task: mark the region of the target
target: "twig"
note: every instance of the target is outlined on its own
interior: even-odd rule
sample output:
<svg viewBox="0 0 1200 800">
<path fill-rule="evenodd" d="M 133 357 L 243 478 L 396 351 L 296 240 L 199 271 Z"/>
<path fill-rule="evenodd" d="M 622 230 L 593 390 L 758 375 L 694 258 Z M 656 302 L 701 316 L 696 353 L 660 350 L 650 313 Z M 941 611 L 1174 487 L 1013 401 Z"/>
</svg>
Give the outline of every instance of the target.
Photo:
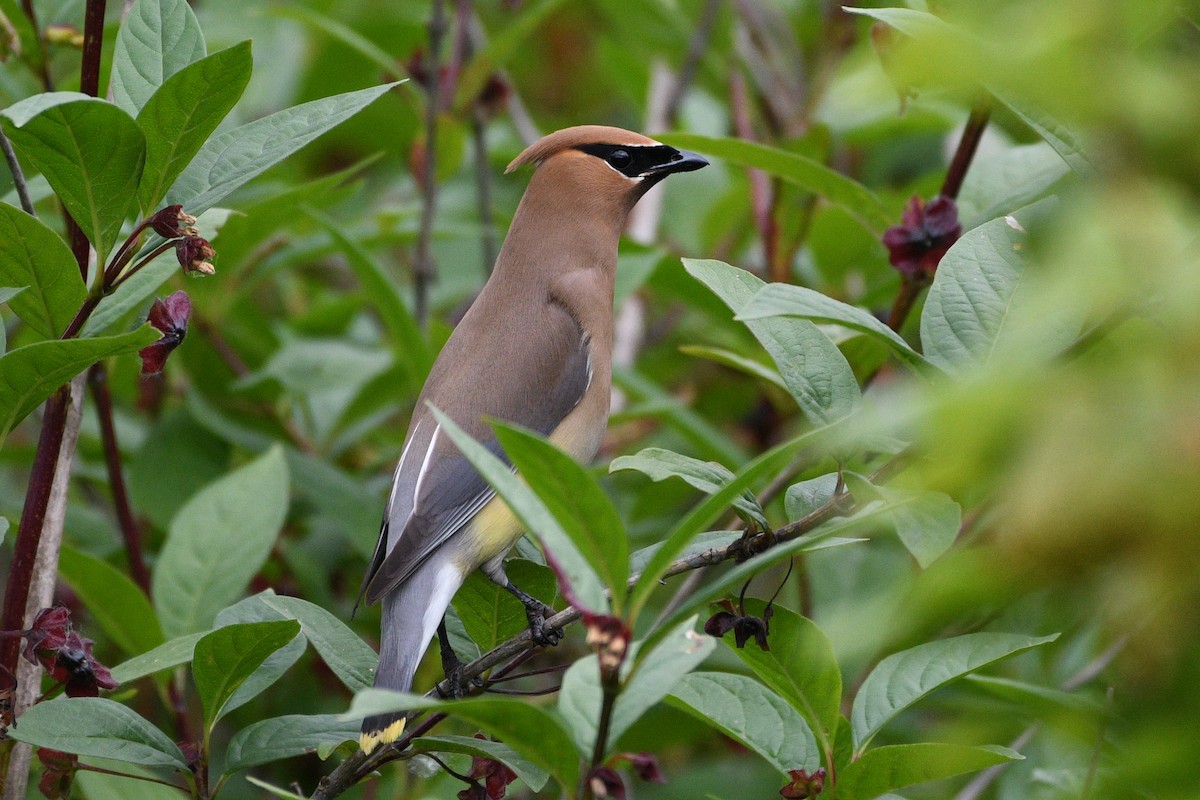
<svg viewBox="0 0 1200 800">
<path fill-rule="evenodd" d="M 22 0 L 22 9 L 29 20 L 38 42 L 40 67 L 40 76 L 44 91 L 49 92 L 54 90 L 53 82 L 49 73 L 49 61 L 47 44 L 44 36 L 39 29 L 37 17 L 34 9 L 32 0 Z"/>
<path fill-rule="evenodd" d="M 780 544 L 803 536 L 832 517 L 853 511 L 850 495 L 842 494 L 833 498 L 804 517 L 774 531 L 755 533 L 724 547 L 714 547 L 676 560 L 664 571 L 663 579 L 727 561 L 743 559 L 749 553 L 763 553 Z M 331 800 L 384 764 L 402 757 L 400 753 L 412 740 L 432 726 L 423 723 L 395 743 L 368 756 L 359 751 L 351 755 L 321 781 L 313 795 L 313 800 Z M 501 678 L 538 651 L 527 629 L 463 667 L 460 680 L 469 680 L 502 663 L 509 662 L 495 677 Z M 873 482 L 886 481 L 910 462 L 910 451 L 902 451 L 869 476 Z M 562 628 L 581 619 L 581 611 L 569 606 L 546 620 L 547 627 Z M 426 693 L 426 697 L 447 696 L 453 688 L 449 680 L 443 680 Z M 632 588 L 641 576 L 631 576 L 628 586 Z"/>
<path fill-rule="evenodd" d="M 0 149 L 2 149 L 9 169 L 23 210 L 31 216 L 37 216 L 29 196 L 25 178 L 10 141 L 4 132 L 0 128 Z"/>
<path fill-rule="evenodd" d="M 150 596 L 150 576 L 143 557 L 140 532 L 131 508 L 123 474 L 123 470 L 113 416 L 113 407 L 106 366 L 102 362 L 92 366 L 88 373 L 89 386 L 96 409 L 112 497 L 125 546 L 131 576 L 146 595 Z"/>
<path fill-rule="evenodd" d="M 785 281 L 787 276 L 779 276 L 775 265 L 778 246 L 778 229 L 772 213 L 774 197 L 770 180 L 763 171 L 748 167 L 747 172 L 751 187 L 751 197 L 754 220 L 763 244 L 766 273 L 773 281 Z M 730 77 L 730 104 L 734 119 L 735 132 L 739 138 L 752 141 L 755 137 L 750 119 L 748 92 L 743 75 L 735 70 Z"/>
<path fill-rule="evenodd" d="M 707 0 L 694 30 L 685 59 L 677 74 L 677 78 L 667 98 L 665 106 L 665 117 L 668 125 L 673 126 L 677 118 L 682 101 L 695 76 L 700 63 L 707 49 L 720 7 L 722 0 Z"/>
<path fill-rule="evenodd" d="M 428 302 L 429 286 L 436 277 L 436 269 L 431 251 L 437 199 L 436 165 L 437 161 L 437 124 L 441 104 L 439 51 L 446 26 L 444 15 L 444 0 L 433 0 L 428 30 L 429 46 L 425 66 L 427 78 L 426 92 L 425 144 L 422 187 L 423 205 L 419 232 L 413 268 L 415 289 L 415 314 L 418 324 L 423 328 L 427 327 L 429 314 Z"/>
</svg>

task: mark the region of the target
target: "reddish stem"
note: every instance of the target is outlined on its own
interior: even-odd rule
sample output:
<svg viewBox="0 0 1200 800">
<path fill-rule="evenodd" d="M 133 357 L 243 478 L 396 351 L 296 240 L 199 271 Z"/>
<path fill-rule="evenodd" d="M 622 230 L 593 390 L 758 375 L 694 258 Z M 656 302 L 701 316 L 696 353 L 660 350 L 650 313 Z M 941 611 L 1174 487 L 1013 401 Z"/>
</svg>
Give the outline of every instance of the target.
<svg viewBox="0 0 1200 800">
<path fill-rule="evenodd" d="M 132 511 L 123 475 L 123 470 L 114 423 L 112 398 L 108 383 L 107 369 L 103 363 L 98 363 L 89 370 L 89 383 L 96 408 L 107 469 L 114 504 L 124 541 L 131 576 L 146 595 L 150 597 L 150 576 L 143 557 L 140 532 Z"/>
<path fill-rule="evenodd" d="M 943 184 L 940 194 L 953 199 L 957 197 L 968 169 L 972 161 L 990 117 L 990 104 L 985 98 L 972 109 Z"/>
</svg>

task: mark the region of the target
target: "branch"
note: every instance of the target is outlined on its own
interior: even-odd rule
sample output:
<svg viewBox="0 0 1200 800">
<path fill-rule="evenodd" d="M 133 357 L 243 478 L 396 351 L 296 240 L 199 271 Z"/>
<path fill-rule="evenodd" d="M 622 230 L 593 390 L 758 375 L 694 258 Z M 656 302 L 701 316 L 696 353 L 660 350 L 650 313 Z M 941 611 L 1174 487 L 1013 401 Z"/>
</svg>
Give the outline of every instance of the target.
<svg viewBox="0 0 1200 800">
<path fill-rule="evenodd" d="M 150 576 L 143 557 L 140 531 L 133 515 L 123 475 L 123 470 L 114 422 L 112 398 L 108 383 L 108 374 L 104 363 L 97 363 L 88 372 L 89 385 L 97 413 L 109 482 L 118 519 L 124 541 L 131 576 L 146 595 L 150 597 Z"/>
<path fill-rule="evenodd" d="M 440 90 L 441 81 L 439 51 L 446 26 L 444 15 L 444 0 L 433 0 L 430 20 L 428 24 L 429 48 L 425 66 L 427 78 L 425 130 L 426 138 L 421 185 L 423 197 L 422 214 L 413 268 L 415 288 L 415 314 L 418 324 L 423 328 L 427 327 L 429 314 L 428 303 L 429 286 L 436 277 L 436 270 L 431 251 L 433 229 L 436 212 L 437 192 L 436 169 L 437 149 L 436 145 L 437 123 L 441 105 Z"/>
<path fill-rule="evenodd" d="M 25 178 L 10 141 L 0 127 L 0 148 L 3 152 L 13 180 L 23 210 L 30 215 L 36 217 L 35 211 L 29 196 Z"/>
<path fill-rule="evenodd" d="M 774 531 L 753 533 L 747 529 L 743 538 L 724 547 L 715 547 L 675 560 L 663 573 L 662 580 L 730 560 L 740 561 L 751 555 L 764 553 L 780 544 L 800 538 L 835 516 L 852 513 L 857 509 L 848 493 L 843 492 L 803 517 Z M 312 796 L 313 800 L 331 800 L 371 774 L 383 764 L 401 757 L 400 753 L 413 739 L 429 730 L 431 717 L 392 745 L 377 750 L 369 757 L 360 750 L 351 755 L 322 780 Z M 525 630 L 463 667 L 460 679 L 465 682 L 505 662 L 512 660 L 495 678 L 502 677 L 535 652 L 537 647 L 532 641 L 529 631 Z M 906 450 L 897 455 L 869 476 L 872 481 L 886 481 L 908 464 L 912 453 Z M 556 628 L 562 628 L 581 619 L 581 612 L 572 606 L 545 620 L 545 625 Z M 426 697 L 448 697 L 454 688 L 447 678 L 425 693 Z M 631 590 L 640 577 L 640 573 L 630 577 L 628 586 Z M 438 721 L 446 715 L 439 712 Z"/>
</svg>

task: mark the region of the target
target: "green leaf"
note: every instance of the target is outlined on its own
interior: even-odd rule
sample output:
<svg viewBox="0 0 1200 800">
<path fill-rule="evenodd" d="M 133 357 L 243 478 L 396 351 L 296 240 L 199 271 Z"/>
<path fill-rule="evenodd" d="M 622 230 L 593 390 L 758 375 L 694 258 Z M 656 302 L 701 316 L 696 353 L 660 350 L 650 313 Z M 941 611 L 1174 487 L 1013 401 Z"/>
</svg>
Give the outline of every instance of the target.
<svg viewBox="0 0 1200 800">
<path fill-rule="evenodd" d="M 200 639 L 196 644 L 193 659 L 193 676 L 209 730 L 223 716 L 228 702 L 237 690 L 263 663 L 269 656 L 292 641 L 300 631 L 300 624 L 294 620 L 279 620 L 230 625 L 218 629 Z"/>
<path fill-rule="evenodd" d="M 346 258 L 347 264 L 361 285 L 366 301 L 374 306 L 388 334 L 397 361 L 404 366 L 416 386 L 424 382 L 433 363 L 433 354 L 418 324 L 402 298 L 395 284 L 387 276 L 379 264 L 356 242 L 344 235 L 333 220 L 312 208 L 305 211 L 326 230 L 336 246 Z"/>
<path fill-rule="evenodd" d="M 58 338 L 65 330 L 85 300 L 86 290 L 77 264 L 69 248 L 59 236 L 35 218 L 21 210 L 5 204 L 0 204 L 0 285 L 26 288 L 7 300 L 12 311 L 45 338 Z"/>
<path fill-rule="evenodd" d="M 964 229 L 969 230 L 984 222 L 1012 212 L 1036 201 L 1055 188 L 1070 172 L 1069 166 L 1046 142 L 1011 147 L 996 156 L 974 161 L 966 176 L 957 202 Z"/>
<path fill-rule="evenodd" d="M 1042 637 L 1030 637 L 1018 634 L 980 632 L 927 643 L 884 658 L 865 679 L 854 700 L 851 716 L 855 745 L 858 752 L 862 752 L 875 734 L 891 719 L 930 693 L 970 673 L 1017 654 L 1054 641 L 1058 638 L 1058 634 Z"/>
<path fill-rule="evenodd" d="M 768 366 L 729 350 L 723 348 L 692 345 L 686 345 L 679 348 L 680 352 L 692 356 L 705 359 L 732 368 L 776 386 L 786 391 L 787 387 L 777 371 Z"/>
<path fill-rule="evenodd" d="M 838 473 L 830 473 L 819 477 L 797 483 L 788 488 L 785 497 L 785 508 L 789 521 L 796 521 L 815 511 L 833 498 L 838 481 Z"/>
<path fill-rule="evenodd" d="M 926 568 L 954 544 L 962 523 L 961 507 L 951 498 L 942 492 L 918 490 L 902 490 L 873 485 L 865 478 L 853 473 L 846 473 L 845 477 L 852 494 L 861 503 L 880 501 L 887 503 L 891 509 L 889 520 L 901 541 L 922 568 Z"/>
<path fill-rule="evenodd" d="M 772 357 L 786 386 L 799 406 L 815 425 L 828 424 L 849 415 L 860 404 L 861 392 L 850 365 L 835 344 L 811 322 L 767 318 L 746 321 L 746 325 Z M 684 259 L 684 267 L 691 275 L 710 289 L 737 315 L 766 284 L 744 270 L 713 260 Z"/>
<path fill-rule="evenodd" d="M 148 721 L 124 705 L 104 698 L 83 697 L 59 699 L 34 705 L 20 717 L 19 724 L 9 729 L 8 734 L 11 738 L 36 746 L 87 756 L 92 756 L 145 765 L 187 769 L 186 759 L 171 739 Z"/>
<path fill-rule="evenodd" d="M 1053 202 L 1047 200 L 1021 210 L 1008 217 L 993 220 L 964 234 L 943 257 L 927 296 L 921 318 L 921 339 L 928 360 L 950 372 L 959 373 L 988 362 L 1010 337 L 1020 336 L 1023 358 L 1052 355 L 1075 339 L 1080 326 L 1065 315 L 1051 315 L 1031 320 L 1022 310 L 1031 297 L 1030 282 L 1026 277 L 1024 251 L 1027 235 L 1021 228 Z"/>
<path fill-rule="evenodd" d="M 646 448 L 634 455 L 618 457 L 611 462 L 609 472 L 631 470 L 641 472 L 655 482 L 674 477 L 680 478 L 689 485 L 705 493 L 714 494 L 735 478 L 735 474 L 719 463 L 702 461 L 663 448 Z M 767 523 L 764 512 L 752 492 L 745 490 L 733 501 L 733 505 L 743 519 L 755 521 L 765 527 Z"/>
<path fill-rule="evenodd" d="M 675 686 L 666 702 L 687 712 L 700 721 L 711 725 L 760 755 L 778 771 L 785 774 L 790 770 L 803 769 L 812 772 L 820 766 L 820 756 L 812 732 L 801 716 L 778 695 L 753 678 L 743 675 L 712 672 L 695 672 L 684 676 Z"/>
<path fill-rule="evenodd" d="M 520 474 L 555 517 L 574 545 L 609 589 L 614 614 L 621 613 L 629 576 L 629 551 L 628 536 L 622 520 L 596 481 L 576 460 L 542 438 L 528 431 L 496 422 L 493 428 L 502 447 Z"/>
<path fill-rule="evenodd" d="M 437 408 L 429 406 L 438 423 L 472 465 L 495 490 L 529 532 L 536 536 L 561 566 L 572 589 L 586 607 L 596 610 L 609 607 L 603 583 L 586 558 L 579 552 L 570 536 L 535 492 L 504 463 L 468 434 Z"/>
<path fill-rule="evenodd" d="M 306 653 L 308 642 L 302 633 L 268 656 L 236 689 L 223 706 L 222 717 L 253 699 L 277 682 Z M 239 624 L 281 620 L 281 614 L 262 603 L 262 596 L 271 592 L 267 591 L 258 595 L 249 597 L 222 610 L 217 616 L 213 629 L 219 629 Z"/>
<path fill-rule="evenodd" d="M 178 790 L 173 790 L 159 783 L 152 782 L 143 778 L 162 778 L 153 769 L 104 759 L 88 758 L 86 764 L 112 770 L 119 774 L 111 774 L 79 769 L 75 776 L 75 783 L 82 791 L 82 796 L 88 800 L 184 800 L 192 796 L 181 786 Z"/>
<path fill-rule="evenodd" d="M 919 368 L 927 365 L 925 359 L 917 353 L 897 334 L 866 310 L 840 302 L 805 287 L 782 284 L 767 284 L 751 300 L 742 307 L 736 318 L 744 321 L 782 316 L 803 318 L 816 323 L 839 325 L 865 334 L 886 344 L 910 367 Z"/>
<path fill-rule="evenodd" d="M 622 689 L 616 700 L 610 720 L 606 752 L 614 748 L 621 735 L 647 711 L 665 697 L 681 677 L 699 665 L 714 650 L 715 642 L 712 638 L 694 631 L 696 620 L 694 616 L 669 630 L 643 657 L 644 642 L 635 643 L 639 659 L 636 664 L 625 663 Z M 557 708 L 559 713 L 571 728 L 576 745 L 581 752 L 593 752 L 603 697 L 597 658 L 592 655 L 576 661 L 563 677 Z"/>
<path fill-rule="evenodd" d="M 315 752 L 322 745 L 337 745 L 348 740 L 358 740 L 360 724 L 345 721 L 338 715 L 287 715 L 262 720 L 252 724 L 236 733 L 227 745 L 223 773 L 229 774 L 277 760 Z"/>
<path fill-rule="evenodd" d="M 57 92 L 37 95 L 17 103 L 0 113 L 9 123 L 5 129 L 16 147 L 43 175 L 95 248 L 100 264 L 105 261 L 133 201 L 142 170 L 145 153 L 144 137 L 133 118 L 113 104 L 79 93 Z"/>
<path fill-rule="evenodd" d="M 88 612 L 123 651 L 131 655 L 145 652 L 163 644 L 165 639 L 159 622 L 145 594 L 129 577 L 106 562 L 64 545 L 60 553 L 59 574 L 71 587 Z"/>
<path fill-rule="evenodd" d="M 111 328 L 129 312 L 140 306 L 144 309 L 149 306 L 148 298 L 169 279 L 181 272 L 178 258 L 174 250 L 169 249 L 121 283 L 113 293 L 104 298 L 85 324 L 81 336 L 93 337 Z"/>
<path fill-rule="evenodd" d="M 278 112 L 210 138 L 168 191 L 167 204 L 178 203 L 195 215 L 211 207 L 245 183 L 360 111 L 398 83 L 391 83 L 320 99 Z"/>
<path fill-rule="evenodd" d="M 469 637 L 484 653 L 529 627 L 524 605 L 509 592 L 476 569 L 467 578 L 463 586 L 453 597 L 453 604 Z M 506 574 L 515 585 L 548 605 L 554 606 L 557 597 L 557 584 L 553 573 L 548 567 L 522 559 L 510 559 L 505 564 Z"/>
<path fill-rule="evenodd" d="M 76 375 L 102 359 L 137 350 L 157 340 L 161 334 L 147 324 L 135 330 L 122 335 L 89 339 L 52 340 L 39 342 L 14 349 L 0 358 L 0 447 L 14 426 L 57 389 Z"/>
<path fill-rule="evenodd" d="M 892 222 L 891 216 L 878 197 L 865 186 L 812 159 L 790 152 L 758 143 L 736 138 L 714 138 L 694 134 L 672 133 L 657 137 L 664 143 L 710 155 L 739 166 L 758 169 L 820 196 L 830 203 L 845 210 L 878 238 Z"/>
<path fill-rule="evenodd" d="M 153 574 L 153 597 L 165 631 L 174 636 L 209 628 L 219 610 L 237 599 L 267 559 L 288 508 L 288 472 L 282 449 L 276 446 L 262 456 L 204 488 L 188 502 L 175 517 Z"/>
<path fill-rule="evenodd" d="M 994 95 L 1016 115 L 1042 137 L 1045 141 L 1067 164 L 1075 173 L 1084 178 L 1094 177 L 1098 172 L 1086 153 L 1079 134 L 1043 110 L 1006 90 L 995 87 L 990 87 Z"/>
<path fill-rule="evenodd" d="M 377 654 L 356 634 L 340 620 L 324 608 L 299 598 L 264 593 L 259 596 L 264 604 L 285 616 L 300 621 L 302 632 L 317 651 L 330 669 L 352 692 L 371 686 L 378 659 Z"/>
<path fill-rule="evenodd" d="M 133 6 L 118 34 L 113 54 L 111 89 L 115 104 L 134 116 L 169 77 L 206 54 L 205 42 L 199 23 L 186 0 L 139 0 Z"/>
<path fill-rule="evenodd" d="M 158 529 L 166 530 L 174 517 L 192 496 L 207 484 L 223 475 L 230 467 L 230 444 L 203 428 L 183 407 L 168 407 L 153 424 L 147 427 L 144 441 L 129 456 L 125 473 L 131 505 L 152 521 Z"/>
<path fill-rule="evenodd" d="M 824 764 L 828 768 L 839 714 L 842 686 L 841 674 L 828 637 L 815 623 L 788 609 L 776 605 L 770 622 L 769 651 L 762 651 L 752 639 L 742 648 L 736 648 L 732 636 L 723 637 L 722 641 L 749 666 L 762 682 L 790 704 L 807 722 L 824 756 Z M 762 617 L 766 603 L 749 597 L 745 602 L 745 613 Z"/>
<path fill-rule="evenodd" d="M 129 659 L 111 670 L 114 677 L 119 683 L 125 683 L 187 663 L 192 660 L 196 643 L 207 634 L 207 630 L 174 638 L 147 652 Z"/>
<path fill-rule="evenodd" d="M 687 547 L 694 537 L 715 521 L 747 487 L 784 467 L 800 449 L 814 444 L 822 437 L 828 434 L 831 428 L 820 428 L 781 444 L 761 455 L 739 470 L 734 478 L 718 491 L 710 495 L 676 524 L 650 559 L 631 592 L 628 617 L 635 618 L 649 596 L 658 586 L 664 574 L 673 562 Z"/>
<path fill-rule="evenodd" d="M 1024 758 L 1019 754 L 1006 748 L 995 746 L 976 747 L 956 744 L 930 743 L 920 743 L 873 748 L 838 772 L 837 795 L 840 800 L 871 800 L 892 791 L 917 784 L 976 771 Z"/>
<path fill-rule="evenodd" d="M 580 755 L 567 732 L 557 718 L 540 708 L 518 699 L 499 697 L 479 697 L 447 702 L 386 690 L 371 688 L 356 693 L 346 718 L 361 719 L 367 716 L 401 710 L 432 709 L 448 713 L 480 728 L 509 745 L 516 752 L 553 776 L 564 790 L 573 791 L 579 780 Z"/>
<path fill-rule="evenodd" d="M 509 767 L 534 792 L 540 791 L 545 785 L 549 777 L 545 770 L 523 757 L 510 747 L 501 742 L 462 736 L 443 735 L 416 738 L 413 742 L 413 748 L 418 752 L 441 752 L 458 753 L 486 758 L 498 761 Z"/>
<path fill-rule="evenodd" d="M 139 206 L 147 213 L 155 210 L 156 204 L 240 98 L 249 80 L 253 67 L 250 42 L 246 41 L 190 64 L 167 79 L 151 96 L 137 117 L 137 122 L 146 138 L 146 159 L 138 191 Z"/>
</svg>

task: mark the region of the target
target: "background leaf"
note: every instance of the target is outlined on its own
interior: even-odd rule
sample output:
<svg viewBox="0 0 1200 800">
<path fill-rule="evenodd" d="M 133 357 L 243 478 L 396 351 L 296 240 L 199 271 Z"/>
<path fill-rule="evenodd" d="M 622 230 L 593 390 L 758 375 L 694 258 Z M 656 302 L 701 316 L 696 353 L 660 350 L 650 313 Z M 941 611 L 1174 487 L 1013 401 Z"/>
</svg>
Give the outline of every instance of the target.
<svg viewBox="0 0 1200 800">
<path fill-rule="evenodd" d="M 127 655 L 141 654 L 163 644 L 165 640 L 159 621 L 144 592 L 123 573 L 106 562 L 69 547 L 62 547 L 59 559 L 59 574 L 70 586 L 88 612 Z"/>
<path fill-rule="evenodd" d="M 183 507 L 172 522 L 170 534 L 153 572 L 153 598 L 166 633 L 171 637 L 208 628 L 219 610 L 236 599 L 264 563 L 282 524 L 288 505 L 288 473 L 281 448 L 274 449 L 202 490 Z"/>
<path fill-rule="evenodd" d="M 860 753 L 879 729 L 903 710 L 938 688 L 969 673 L 1011 656 L 1056 640 L 1059 634 L 1039 638 L 1010 634 L 981 632 L 926 643 L 884 658 L 866 678 L 855 697 L 851 718 L 856 746 Z"/>
<path fill-rule="evenodd" d="M 160 86 L 174 74 L 206 54 L 206 45 L 198 21 L 186 0 L 138 0 L 118 32 L 112 63 L 111 90 L 115 103 L 132 116 L 136 115 Z"/>
<path fill-rule="evenodd" d="M 871 800 L 891 791 L 920 783 L 984 769 L 999 764 L 1021 759 L 1021 755 L 1002 747 L 973 747 L 954 744 L 923 743 L 873 748 L 839 772 L 837 787 L 838 796 L 853 800 Z"/>
</svg>

